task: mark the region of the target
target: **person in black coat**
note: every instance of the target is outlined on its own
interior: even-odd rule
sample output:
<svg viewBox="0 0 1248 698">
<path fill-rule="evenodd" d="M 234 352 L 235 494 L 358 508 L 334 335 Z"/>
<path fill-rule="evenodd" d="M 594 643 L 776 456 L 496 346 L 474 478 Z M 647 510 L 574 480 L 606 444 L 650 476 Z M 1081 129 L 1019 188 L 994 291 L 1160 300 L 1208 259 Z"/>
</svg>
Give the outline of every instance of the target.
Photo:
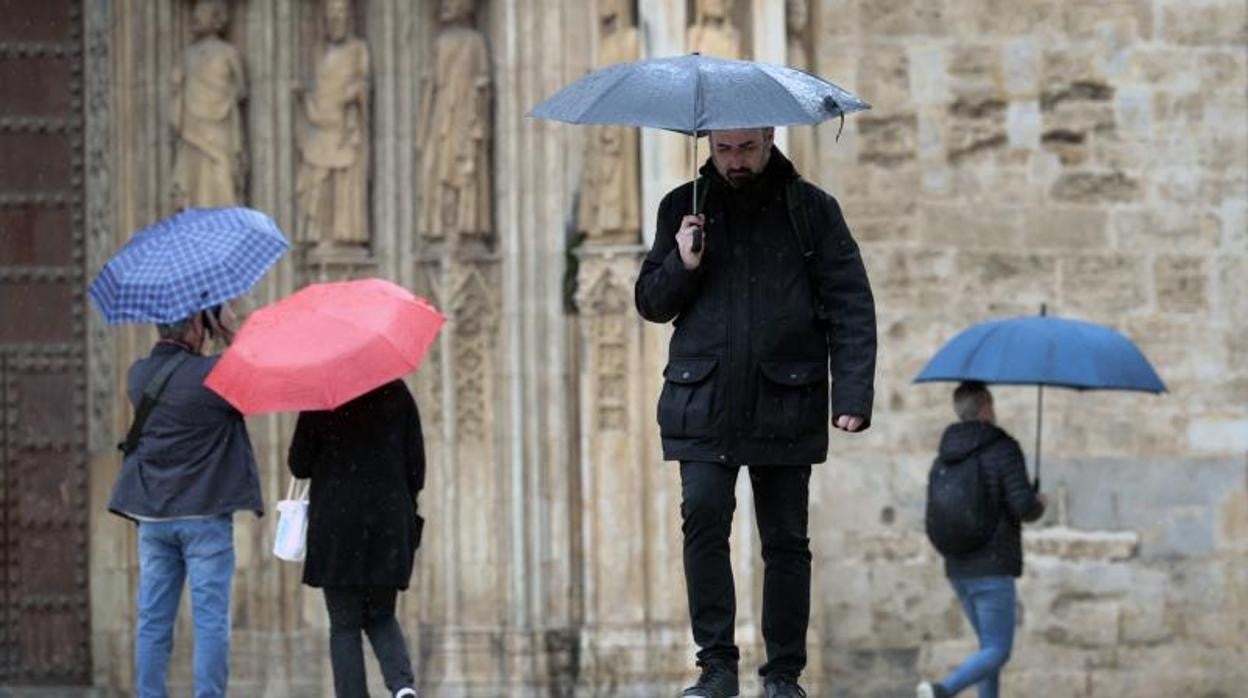
<svg viewBox="0 0 1248 698">
<path fill-rule="evenodd" d="M 955 389 L 952 402 L 959 421 L 947 427 L 939 444 L 939 453 L 931 468 L 980 467 L 980 482 L 989 502 L 996 503 L 997 519 L 995 528 L 984 526 L 984 533 L 992 532 L 981 546 L 954 554 L 943 554 L 946 574 L 980 643 L 980 648 L 940 682 L 921 682 L 916 689 L 917 698 L 950 698 L 969 686 L 978 685 L 980 698 L 996 698 L 999 693 L 999 675 L 1010 656 L 1015 628 L 1016 598 L 1015 579 L 1023 573 L 1021 523 L 1035 521 L 1043 515 L 1047 501 L 1044 495 L 1036 493 L 1028 482 L 1023 453 L 1017 441 L 996 425 L 992 394 L 982 382 L 964 382 Z M 983 538 L 972 538 L 965 547 L 971 548 Z"/>
<path fill-rule="evenodd" d="M 654 243 L 643 263 L 635 289 L 636 307 L 646 321 L 675 324 L 657 412 L 664 457 L 681 463 L 684 563 L 692 627 L 702 675 L 683 695 L 716 698 L 737 695 L 739 651 L 734 641 L 735 599 L 729 547 L 735 483 L 740 465 L 749 464 L 764 562 L 763 628 L 768 660 L 760 670 L 768 698 L 805 695 L 796 682 L 806 663 L 811 563 L 807 525 L 811 464 L 826 461 L 829 442 L 829 400 L 834 426 L 850 433 L 868 428 L 871 419 L 876 348 L 876 330 L 873 297 L 861 256 L 834 197 L 803 180 L 773 143 L 773 128 L 711 132 L 712 158 L 704 165 L 698 187 L 706 187 L 704 211 L 694 217 L 694 185 L 690 182 L 668 193 L 660 204 Z M 701 248 L 694 244 L 695 233 L 703 237 Z"/>
<path fill-rule="evenodd" d="M 388 689 L 396 696 L 415 696 L 410 656 L 395 614 L 396 593 L 409 587 L 415 552 L 419 545 L 424 522 L 417 510 L 417 497 L 424 485 L 425 465 L 423 438 L 417 405 L 403 380 L 392 381 L 335 409 L 300 413 L 287 460 L 293 476 L 310 479 L 306 557 L 302 583 L 323 589 L 330 619 L 331 655 L 336 696 L 346 698 L 367 695 L 361 631 L 367 634 L 376 654 Z"/>
</svg>

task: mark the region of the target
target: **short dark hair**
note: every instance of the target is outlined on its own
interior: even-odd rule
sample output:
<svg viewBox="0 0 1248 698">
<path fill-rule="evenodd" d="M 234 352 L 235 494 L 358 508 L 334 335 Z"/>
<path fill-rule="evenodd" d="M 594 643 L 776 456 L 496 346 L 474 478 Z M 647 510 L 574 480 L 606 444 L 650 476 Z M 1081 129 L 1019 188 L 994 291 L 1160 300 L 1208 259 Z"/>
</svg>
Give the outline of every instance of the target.
<svg viewBox="0 0 1248 698">
<path fill-rule="evenodd" d="M 985 383 L 977 381 L 966 381 L 959 384 L 953 393 L 953 405 L 955 413 L 960 421 L 973 421 L 978 419 L 983 406 L 992 402 L 992 396 Z"/>
<path fill-rule="evenodd" d="M 156 326 L 160 339 L 164 340 L 169 339 L 183 339 L 191 328 L 194 316 L 192 316 L 170 323 L 157 323 Z"/>
</svg>

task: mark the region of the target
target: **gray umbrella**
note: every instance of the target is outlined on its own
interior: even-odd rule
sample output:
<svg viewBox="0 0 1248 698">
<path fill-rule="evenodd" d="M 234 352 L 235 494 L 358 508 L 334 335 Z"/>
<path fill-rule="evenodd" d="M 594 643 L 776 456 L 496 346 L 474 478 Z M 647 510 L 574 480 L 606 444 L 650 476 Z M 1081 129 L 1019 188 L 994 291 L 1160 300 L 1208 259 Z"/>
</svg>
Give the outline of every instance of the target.
<svg viewBox="0 0 1248 698">
<path fill-rule="evenodd" d="M 697 54 L 653 59 L 607 66 L 568 85 L 535 107 L 528 116 L 580 124 L 613 125 L 660 128 L 695 136 L 714 130 L 817 124 L 838 116 L 871 108 L 867 103 L 840 87 L 811 74 L 791 68 L 757 62 L 716 58 Z M 694 179 L 696 188 L 696 140 L 693 150 Z"/>
</svg>

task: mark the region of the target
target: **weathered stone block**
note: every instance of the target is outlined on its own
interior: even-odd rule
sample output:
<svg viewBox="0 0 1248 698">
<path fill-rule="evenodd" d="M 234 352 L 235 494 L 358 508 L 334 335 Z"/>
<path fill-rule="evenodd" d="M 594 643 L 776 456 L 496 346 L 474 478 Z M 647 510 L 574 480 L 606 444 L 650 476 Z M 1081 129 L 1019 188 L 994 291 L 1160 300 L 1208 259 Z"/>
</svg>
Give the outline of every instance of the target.
<svg viewBox="0 0 1248 698">
<path fill-rule="evenodd" d="M 1173 206 L 1115 210 L 1111 215 L 1110 226 L 1116 248 L 1124 251 L 1137 250 L 1147 250 L 1163 253 L 1190 252 L 1214 247 L 1218 244 L 1221 228 L 1218 216 L 1205 209 L 1186 209 Z"/>
<path fill-rule="evenodd" d="M 917 155 L 917 117 L 913 114 L 888 117 L 866 117 L 859 119 L 858 128 L 862 140 L 859 154 L 860 162 L 886 166 L 896 166 L 915 159 Z"/>
<path fill-rule="evenodd" d="M 1177 44 L 1208 46 L 1242 45 L 1248 41 L 1248 8 L 1244 3 L 1233 0 L 1164 0 L 1161 4 L 1161 38 Z"/>
<path fill-rule="evenodd" d="M 1193 71 L 1200 79 L 1200 88 L 1205 91 L 1215 91 L 1224 90 L 1229 87 L 1242 85 L 1248 78 L 1248 57 L 1242 49 L 1227 48 L 1222 50 L 1209 50 L 1200 52 L 1196 57 L 1198 67 Z"/>
<path fill-rule="evenodd" d="M 1217 259 L 1217 280 L 1218 280 L 1216 317 L 1233 327 L 1242 326 L 1244 319 L 1248 317 L 1248 254 L 1233 252 L 1229 251 Z M 1224 245 L 1224 249 L 1233 247 Z"/>
<path fill-rule="evenodd" d="M 921 238 L 926 244 L 966 249 L 1011 248 L 1021 242 L 1023 214 L 1019 208 L 969 208 L 962 206 L 920 205 L 920 218 L 922 229 Z"/>
<path fill-rule="evenodd" d="M 1040 304 L 1057 297 L 1057 262 L 1053 256 L 1028 253 L 967 251 L 961 254 L 958 260 L 959 272 L 982 297 L 1015 304 L 1021 312 L 1019 314 L 1034 312 Z"/>
<path fill-rule="evenodd" d="M 1193 419 L 1187 431 L 1188 443 L 1193 450 L 1208 453 L 1240 453 L 1248 451 L 1248 418 L 1225 418 L 1209 417 Z"/>
<path fill-rule="evenodd" d="M 1039 145 L 1043 127 L 1038 101 L 1029 101 L 1017 102 L 1009 102 L 1006 117 L 1006 127 L 1009 145 L 1014 148 L 1034 148 Z"/>
<path fill-rule="evenodd" d="M 1133 201 L 1140 196 L 1140 185 L 1138 180 L 1121 172 L 1102 173 L 1098 172 L 1070 172 L 1060 176 L 1051 189 L 1052 198 L 1062 201 L 1077 203 L 1121 203 Z"/>
<path fill-rule="evenodd" d="M 1123 255 L 1084 255 L 1062 260 L 1061 266 L 1063 300 L 1073 308 L 1118 312 L 1124 312 L 1139 309 L 1145 301 L 1142 261 L 1139 257 Z"/>
<path fill-rule="evenodd" d="M 1209 275 L 1203 257 L 1181 256 L 1159 256 L 1154 263 L 1154 281 L 1159 309 L 1168 312 L 1193 313 L 1201 313 L 1209 310 Z"/>
<path fill-rule="evenodd" d="M 921 28 L 918 22 L 918 7 L 921 5 L 914 0 L 880 0 L 876 2 L 859 4 L 859 15 L 860 27 L 863 35 L 906 35 L 918 33 Z"/>
<path fill-rule="evenodd" d="M 912 104 L 909 55 L 904 47 L 892 44 L 868 43 L 860 54 L 857 73 L 858 84 L 870 87 L 870 100 L 876 107 L 870 114 L 889 116 L 905 110 Z"/>
<path fill-rule="evenodd" d="M 1127 71 L 1122 80 L 1156 89 L 1192 90 L 1199 85 L 1197 59 L 1191 52 L 1164 45 L 1136 45 L 1129 51 L 1129 63 Z"/>
<path fill-rule="evenodd" d="M 1138 551 L 1139 537 L 1136 533 L 1128 531 L 1092 531 L 1060 527 L 1030 528 L 1023 531 L 1026 554 L 1044 555 L 1069 560 L 1125 561 L 1135 557 Z"/>
<path fill-rule="evenodd" d="M 945 250 L 905 250 L 887 251 L 882 250 L 866 260 L 873 284 L 883 296 L 906 307 L 943 307 L 957 297 L 958 288 L 951 275 L 956 261 L 955 254 Z"/>
<path fill-rule="evenodd" d="M 1225 549 L 1242 552 L 1248 550 L 1248 490 L 1240 490 L 1229 493 L 1220 506 L 1219 517 L 1219 546 Z"/>
<path fill-rule="evenodd" d="M 847 698 L 882 698 L 899 695 L 913 691 L 919 650 L 915 647 L 885 648 L 843 651 L 825 650 L 823 659 L 825 668 L 824 680 L 827 686 L 835 686 L 837 690 L 826 695 L 843 696 Z"/>
<path fill-rule="evenodd" d="M 917 561 L 922 560 L 929 552 L 929 544 L 923 535 L 914 531 L 896 530 L 871 531 L 848 531 L 845 540 L 844 555 L 851 559 L 861 560 L 866 563 Z M 886 506 L 879 510 L 892 510 Z"/>
<path fill-rule="evenodd" d="M 1153 31 L 1153 13 L 1152 3 L 1147 0 L 1100 0 L 1096 2 L 1083 2 L 1066 4 L 1063 9 L 1063 25 L 1066 35 L 1075 38 L 1094 38 L 1110 27 L 1120 29 L 1133 40 L 1151 38 Z"/>
<path fill-rule="evenodd" d="M 1027 219 L 1026 236 L 1025 240 L 1029 249 L 1095 250 L 1108 248 L 1109 243 L 1108 228 L 1108 215 L 1103 209 L 1084 207 L 1050 206 L 1035 210 Z M 1090 268 L 1097 266 L 1089 261 Z"/>
<path fill-rule="evenodd" d="M 1042 55 L 1040 46 L 1035 38 L 1029 36 L 1009 41 L 1004 45 L 1002 57 L 1004 62 L 1004 75 L 1006 92 L 1011 99 L 1034 101 L 1038 98 L 1040 86 L 1041 64 Z"/>
<path fill-rule="evenodd" d="M 948 68 L 951 87 L 954 94 L 975 96 L 990 95 L 1000 95 L 1005 93 L 1005 76 L 1000 48 L 994 44 L 962 44 L 955 47 L 951 54 Z"/>
<path fill-rule="evenodd" d="M 1006 103 L 1001 97 L 994 95 L 984 95 L 977 97 L 963 96 L 955 100 L 949 107 L 945 139 L 947 156 L 950 162 L 956 164 L 966 159 L 992 153 L 1006 145 L 1008 141 L 1006 129 Z"/>
<path fill-rule="evenodd" d="M 948 101 L 949 90 L 948 86 L 947 49 L 942 46 L 917 43 L 907 47 L 907 65 L 909 66 L 910 92 L 915 103 L 920 106 L 943 105 Z"/>
</svg>

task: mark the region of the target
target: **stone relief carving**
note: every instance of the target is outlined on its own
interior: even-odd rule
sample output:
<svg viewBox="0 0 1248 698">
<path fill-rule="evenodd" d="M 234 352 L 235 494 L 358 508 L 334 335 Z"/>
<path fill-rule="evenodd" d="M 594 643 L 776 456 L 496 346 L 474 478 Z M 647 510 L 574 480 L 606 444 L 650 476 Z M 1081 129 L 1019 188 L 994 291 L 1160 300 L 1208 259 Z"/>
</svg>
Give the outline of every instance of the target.
<svg viewBox="0 0 1248 698">
<path fill-rule="evenodd" d="M 639 158 L 637 129 L 618 126 L 597 126 L 591 128 L 585 156 L 584 175 L 578 214 L 578 227 L 592 242 L 636 242 L 640 229 Z M 640 38 L 633 19 L 630 0 L 599 0 L 598 11 L 600 34 L 595 65 L 603 66 L 640 59 Z"/>
<path fill-rule="evenodd" d="M 452 304 L 454 360 L 455 411 L 457 434 L 460 442 L 481 441 L 489 432 L 489 420 L 490 371 L 493 342 L 493 322 L 495 315 L 489 288 L 479 272 L 466 270 Z"/>
<path fill-rule="evenodd" d="M 810 0 L 787 0 L 786 5 L 787 49 L 787 62 L 789 66 L 803 70 L 809 70 L 812 66 L 809 46 L 810 26 Z M 788 150 L 787 154 L 799 173 L 808 178 L 816 178 L 818 166 L 818 156 L 815 129 L 809 126 L 797 126 L 788 128 Z"/>
<path fill-rule="evenodd" d="M 631 284 L 621 279 L 619 271 L 607 266 L 588 284 L 578 300 L 578 306 L 583 308 L 587 323 L 585 338 L 590 347 L 593 400 L 593 423 L 598 431 L 614 431 L 628 429 L 629 340 L 628 327 L 633 320 Z"/>
<path fill-rule="evenodd" d="M 170 119 L 176 135 L 175 156 L 171 195 L 175 208 L 224 206 L 241 203 L 244 199 L 247 162 L 240 105 L 246 99 L 247 89 L 243 61 L 237 49 L 222 38 L 229 21 L 229 10 L 224 0 L 197 0 L 192 12 L 191 27 L 194 39 L 173 71 L 173 93 Z"/>
<path fill-rule="evenodd" d="M 420 234 L 430 240 L 445 240 L 455 247 L 466 238 L 488 239 L 492 219 L 490 149 L 492 129 L 490 61 L 485 36 L 474 27 L 475 4 L 474 0 L 442 0 L 439 15 L 441 27 L 434 42 L 433 57 L 423 78 L 418 123 L 417 145 L 420 165 L 418 225 Z"/>
<path fill-rule="evenodd" d="M 733 23 L 730 15 L 732 0 L 696 0 L 695 21 L 687 30 L 687 43 L 689 51 L 727 59 L 742 59 L 740 33 Z"/>
<path fill-rule="evenodd" d="M 352 8 L 349 0 L 326 0 L 323 6 L 327 46 L 316 67 L 314 82 L 309 90 L 296 87 L 296 102 L 302 116 L 296 133 L 300 162 L 296 183 L 298 211 L 298 235 L 302 241 L 323 248 L 339 245 L 363 245 L 369 243 L 370 233 L 368 224 L 369 112 L 370 63 L 368 47 L 364 41 L 353 34 Z"/>
</svg>

